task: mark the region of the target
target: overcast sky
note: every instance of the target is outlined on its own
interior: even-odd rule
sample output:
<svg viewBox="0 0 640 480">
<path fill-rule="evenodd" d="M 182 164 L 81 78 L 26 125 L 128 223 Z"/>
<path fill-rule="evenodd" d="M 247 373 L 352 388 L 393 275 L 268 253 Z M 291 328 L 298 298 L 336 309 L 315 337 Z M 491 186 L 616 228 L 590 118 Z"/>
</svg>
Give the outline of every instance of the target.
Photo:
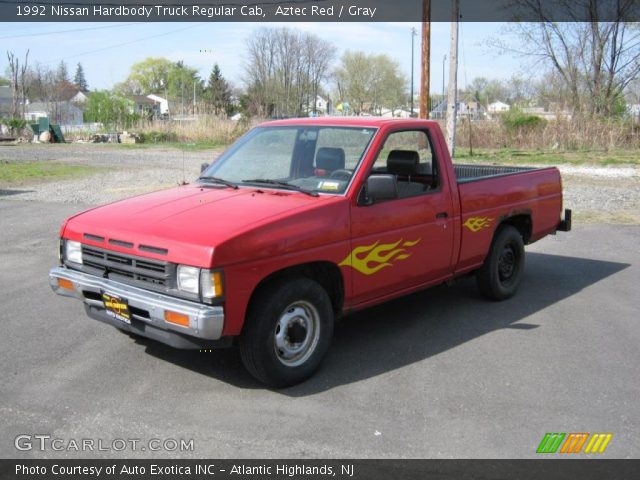
<svg viewBox="0 0 640 480">
<path fill-rule="evenodd" d="M 245 41 L 256 28 L 284 25 L 313 33 L 334 43 L 340 56 L 346 49 L 386 54 L 397 60 L 408 79 L 411 67 L 411 26 L 419 31 L 415 41 L 415 83 L 419 82 L 420 23 L 290 23 L 286 24 L 266 23 L 212 23 L 0 23 L 0 73 L 4 73 L 7 66 L 5 50 L 11 51 L 21 58 L 30 49 L 29 64 L 39 62 L 55 67 L 62 59 L 67 63 L 72 77 L 78 62 L 82 63 L 90 89 L 106 89 L 125 79 L 132 64 L 151 56 L 162 56 L 174 61 L 182 60 L 188 65 L 199 69 L 202 77 L 207 77 L 214 63 L 218 63 L 224 76 L 236 86 L 242 87 L 242 75 L 245 58 Z M 475 77 L 506 79 L 515 74 L 528 75 L 520 59 L 497 55 L 485 44 L 488 38 L 504 35 L 504 25 L 495 23 L 460 23 L 459 86 L 463 87 Z M 431 91 L 439 94 L 442 88 L 443 56 L 449 52 L 450 23 L 432 23 Z M 444 69 L 448 73 L 448 62 Z"/>
</svg>

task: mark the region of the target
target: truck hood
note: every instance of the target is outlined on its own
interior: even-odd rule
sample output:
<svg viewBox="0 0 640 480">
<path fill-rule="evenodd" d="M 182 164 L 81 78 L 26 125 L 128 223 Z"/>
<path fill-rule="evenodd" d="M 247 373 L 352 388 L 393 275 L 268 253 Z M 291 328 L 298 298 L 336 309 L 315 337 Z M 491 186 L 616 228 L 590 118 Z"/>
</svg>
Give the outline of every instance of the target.
<svg viewBox="0 0 640 480">
<path fill-rule="evenodd" d="M 172 189 L 139 196 L 86 211 L 68 220 L 63 233 L 65 238 L 120 252 L 206 268 L 214 264 L 214 255 L 220 257 L 218 247 L 250 232 L 270 230 L 285 219 L 288 225 L 292 215 L 345 201 L 344 197 L 324 196 L 314 197 L 296 192 L 266 189 L 248 188 L 231 189 L 196 185 L 187 185 Z M 311 229 L 318 227 L 318 218 L 303 216 Z M 319 223 L 330 225 L 332 214 L 328 212 Z M 305 226 L 301 226 L 300 232 L 309 231 Z M 215 264 L 222 262 L 223 258 L 217 258 Z M 273 253 L 263 249 L 264 254 Z"/>
</svg>

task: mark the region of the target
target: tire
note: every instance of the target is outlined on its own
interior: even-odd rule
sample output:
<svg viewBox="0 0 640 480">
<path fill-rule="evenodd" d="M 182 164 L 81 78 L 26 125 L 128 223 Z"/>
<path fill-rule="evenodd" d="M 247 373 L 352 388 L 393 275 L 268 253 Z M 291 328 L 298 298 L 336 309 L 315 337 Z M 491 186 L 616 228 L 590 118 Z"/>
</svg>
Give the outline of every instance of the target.
<svg viewBox="0 0 640 480">
<path fill-rule="evenodd" d="M 508 299 L 515 294 L 521 281 L 524 269 L 525 255 L 523 239 L 519 231 L 512 226 L 507 225 L 500 228 L 495 235 L 488 254 L 476 277 L 478 287 L 483 296 L 489 299 L 498 301 Z"/>
<path fill-rule="evenodd" d="M 307 379 L 318 369 L 329 347 L 333 334 L 334 315 L 331 302 L 327 293 L 318 283 L 308 278 L 301 277 L 282 280 L 259 291 L 249 307 L 243 332 L 240 338 L 240 350 L 243 363 L 247 369 L 256 379 L 271 387 L 280 388 L 294 385 Z"/>
</svg>

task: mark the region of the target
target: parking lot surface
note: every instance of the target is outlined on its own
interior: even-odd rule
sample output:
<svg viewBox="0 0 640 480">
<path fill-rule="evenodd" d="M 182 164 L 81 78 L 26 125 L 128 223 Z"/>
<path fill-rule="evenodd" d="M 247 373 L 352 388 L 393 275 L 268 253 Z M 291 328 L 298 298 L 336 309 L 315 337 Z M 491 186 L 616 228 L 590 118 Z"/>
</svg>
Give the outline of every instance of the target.
<svg viewBox="0 0 640 480">
<path fill-rule="evenodd" d="M 638 286 L 640 282 L 640 226 L 578 225 L 571 233 L 550 237 L 528 248 L 525 278 L 517 297 L 499 304 L 482 300 L 471 278 L 422 292 L 346 317 L 337 326 L 332 347 L 320 371 L 304 384 L 281 391 L 266 390 L 247 374 L 235 349 L 206 352 L 175 350 L 147 340 L 135 339 L 86 317 L 80 303 L 54 295 L 48 285 L 48 269 L 56 264 L 57 236 L 62 219 L 82 209 L 81 205 L 0 199 L 0 318 L 2 322 L 0 384 L 0 458 L 185 457 L 281 458 L 296 457 L 532 458 L 545 432 L 611 432 L 614 437 L 602 458 L 638 457 L 640 421 L 640 334 Z M 107 447 L 115 439 L 140 439 L 142 448 L 149 439 L 193 439 L 193 451 L 134 451 L 16 450 L 14 440 L 19 435 L 45 434 L 63 440 L 58 446 L 68 446 L 70 440 L 101 439 Z"/>
</svg>

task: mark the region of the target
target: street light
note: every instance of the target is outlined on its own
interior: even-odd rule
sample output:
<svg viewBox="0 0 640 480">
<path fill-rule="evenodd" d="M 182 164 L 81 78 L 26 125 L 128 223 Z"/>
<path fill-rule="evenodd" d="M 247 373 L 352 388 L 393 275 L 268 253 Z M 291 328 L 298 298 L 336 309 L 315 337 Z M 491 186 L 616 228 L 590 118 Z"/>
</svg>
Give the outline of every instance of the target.
<svg viewBox="0 0 640 480">
<path fill-rule="evenodd" d="M 411 89 L 410 96 L 410 117 L 414 117 L 414 39 L 417 34 L 416 28 L 412 27 L 411 30 L 411 84 L 410 91 Z"/>
</svg>

